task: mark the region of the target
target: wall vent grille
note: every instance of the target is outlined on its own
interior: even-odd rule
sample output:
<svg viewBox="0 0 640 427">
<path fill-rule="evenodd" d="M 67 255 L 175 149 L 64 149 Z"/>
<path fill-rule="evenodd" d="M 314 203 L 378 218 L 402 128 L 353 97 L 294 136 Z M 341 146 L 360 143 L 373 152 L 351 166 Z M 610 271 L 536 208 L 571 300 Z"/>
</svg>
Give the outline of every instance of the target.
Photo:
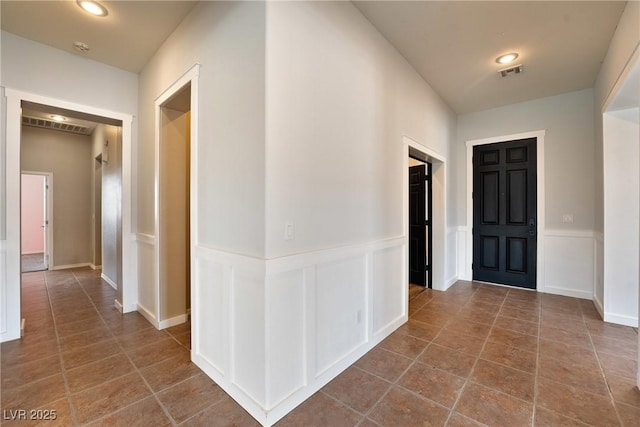
<svg viewBox="0 0 640 427">
<path fill-rule="evenodd" d="M 22 124 L 28 126 L 43 128 L 73 133 L 85 135 L 90 135 L 93 129 L 88 127 L 83 126 L 71 123 L 59 122 L 54 121 L 36 117 L 22 116 Z"/>
</svg>

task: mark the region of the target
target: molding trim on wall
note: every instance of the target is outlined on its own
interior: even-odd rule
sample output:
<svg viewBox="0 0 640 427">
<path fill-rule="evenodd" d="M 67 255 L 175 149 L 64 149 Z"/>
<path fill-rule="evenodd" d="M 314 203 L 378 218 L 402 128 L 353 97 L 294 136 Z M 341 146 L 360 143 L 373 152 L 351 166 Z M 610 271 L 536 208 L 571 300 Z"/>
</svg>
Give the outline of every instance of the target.
<svg viewBox="0 0 640 427">
<path fill-rule="evenodd" d="M 90 264 L 89 267 L 93 270 L 101 270 L 102 268 L 102 266 L 100 265 L 97 266 L 93 264 Z"/>
<path fill-rule="evenodd" d="M 568 237 L 575 238 L 596 239 L 596 233 L 591 230 L 568 230 L 552 229 L 550 230 L 546 230 L 544 234 L 548 237 Z"/>
<path fill-rule="evenodd" d="M 109 278 L 105 273 L 101 273 L 101 278 L 107 282 L 114 290 L 117 290 L 118 287 L 116 283 Z"/>
<path fill-rule="evenodd" d="M 114 301 L 114 306 L 118 311 L 118 312 L 122 314 L 123 312 L 123 307 L 121 303 L 116 299 Z"/>
<path fill-rule="evenodd" d="M 75 268 L 90 267 L 92 263 L 76 263 L 78 264 L 74 264 L 58 265 L 54 266 L 49 270 L 61 270 Z"/>
</svg>

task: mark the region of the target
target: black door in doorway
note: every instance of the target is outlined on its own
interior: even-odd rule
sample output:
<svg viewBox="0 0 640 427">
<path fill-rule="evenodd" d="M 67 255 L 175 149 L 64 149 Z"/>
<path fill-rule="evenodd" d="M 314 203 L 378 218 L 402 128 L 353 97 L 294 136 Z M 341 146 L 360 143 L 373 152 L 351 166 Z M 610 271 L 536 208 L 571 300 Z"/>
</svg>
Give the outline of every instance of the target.
<svg viewBox="0 0 640 427">
<path fill-rule="evenodd" d="M 476 280 L 536 289 L 537 210 L 536 186 L 536 138 L 477 146 L 473 149 L 473 279 Z"/>
<path fill-rule="evenodd" d="M 409 167 L 409 282 L 412 284 L 432 288 L 431 258 L 432 246 L 431 219 L 432 212 L 431 205 L 431 163 Z"/>
</svg>

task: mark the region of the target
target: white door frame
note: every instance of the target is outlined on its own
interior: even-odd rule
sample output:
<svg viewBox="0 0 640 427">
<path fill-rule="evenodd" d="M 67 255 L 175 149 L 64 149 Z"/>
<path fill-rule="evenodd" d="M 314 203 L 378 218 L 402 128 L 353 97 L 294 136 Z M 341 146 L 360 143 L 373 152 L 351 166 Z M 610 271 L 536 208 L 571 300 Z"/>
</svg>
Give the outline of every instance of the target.
<svg viewBox="0 0 640 427">
<path fill-rule="evenodd" d="M 189 268 L 191 273 L 190 294 L 193 301 L 195 293 L 194 283 L 195 273 L 194 255 L 198 244 L 198 217 L 197 213 L 198 201 L 198 164 L 197 160 L 198 146 L 198 83 L 200 64 L 196 63 L 158 96 L 155 101 L 155 149 L 154 162 L 155 166 L 154 187 L 154 212 L 155 234 L 156 238 L 154 263 L 155 313 L 149 313 L 146 309 L 140 312 L 158 329 L 163 329 L 183 322 L 181 318 L 161 319 L 161 302 L 163 297 L 160 282 L 160 250 L 163 237 L 160 231 L 160 154 L 161 132 L 161 110 L 164 104 L 183 89 L 186 85 L 190 83 L 190 171 L 189 181 L 190 189 L 190 210 L 189 214 L 190 222 L 190 247 L 191 259 Z M 198 314 L 195 306 L 190 303 L 192 319 L 196 319 Z M 192 339 L 197 338 L 192 335 Z"/>
<path fill-rule="evenodd" d="M 409 177 L 409 152 L 411 148 L 423 154 L 432 164 L 432 219 L 432 245 L 434 249 L 432 255 L 432 289 L 444 291 L 453 283 L 447 283 L 446 272 L 446 217 L 446 158 L 409 137 L 403 135 L 403 226 L 406 252 L 405 257 L 405 281 L 408 287 L 409 233 L 409 223 L 408 219 L 409 211 L 409 187 L 408 183 Z"/>
<path fill-rule="evenodd" d="M 472 280 L 473 245 L 473 200 L 472 196 L 473 186 L 473 148 L 476 146 L 529 138 L 536 138 L 537 163 L 536 167 L 537 187 L 537 232 L 536 277 L 536 290 L 543 293 L 545 289 L 544 263 L 545 205 L 544 142 L 546 130 L 540 130 L 514 134 L 466 141 L 466 172 L 467 176 L 466 191 L 467 234 L 466 243 L 467 265 L 463 266 L 463 277 L 467 280 Z"/>
<path fill-rule="evenodd" d="M 123 277 L 121 302 L 124 312 L 129 312 L 137 309 L 138 288 L 136 279 L 137 263 L 133 245 L 132 232 L 132 129 L 133 115 L 120 113 L 40 95 L 6 88 L 6 214 L 6 245 L 5 250 L 6 268 L 3 276 L 0 272 L 0 342 L 20 338 L 21 310 L 20 275 L 20 166 L 22 101 L 32 102 L 115 119 L 122 121 L 123 137 L 122 180 L 122 239 L 123 243 L 122 260 Z"/>
<path fill-rule="evenodd" d="M 22 170 L 21 174 L 26 175 L 36 175 L 45 177 L 45 183 L 46 187 L 45 192 L 45 211 L 46 223 L 45 234 L 46 232 L 44 253 L 45 259 L 45 263 L 47 270 L 51 270 L 53 265 L 54 252 L 53 251 L 53 205 L 52 201 L 53 197 L 53 173 L 49 172 Z"/>
</svg>

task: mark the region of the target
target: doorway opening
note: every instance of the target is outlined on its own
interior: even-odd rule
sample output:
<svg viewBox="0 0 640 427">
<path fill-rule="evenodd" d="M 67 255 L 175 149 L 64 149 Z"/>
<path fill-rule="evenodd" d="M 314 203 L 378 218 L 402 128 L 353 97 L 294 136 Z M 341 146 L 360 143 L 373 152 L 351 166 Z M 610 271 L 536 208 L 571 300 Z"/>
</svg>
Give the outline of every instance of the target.
<svg viewBox="0 0 640 427">
<path fill-rule="evenodd" d="M 447 274 L 446 257 L 446 232 L 445 228 L 446 208 L 445 198 L 446 190 L 446 158 L 409 137 L 404 136 L 403 140 L 405 148 L 404 155 L 403 197 L 404 207 L 404 230 L 406 238 L 406 267 L 405 285 L 408 289 L 408 299 L 412 299 L 421 293 L 426 292 L 430 289 L 444 291 L 456 280 Z M 424 173 L 421 178 L 415 179 L 417 184 L 422 183 L 424 187 L 424 198 L 419 201 L 411 201 L 410 167 L 418 166 Z M 414 228 L 424 235 L 424 239 L 414 238 L 411 223 L 415 219 L 415 224 Z M 421 271 L 413 265 L 416 259 L 420 262 Z M 414 278 L 419 283 L 414 286 L 410 286 Z M 421 250 L 419 254 L 414 248 Z"/>
<path fill-rule="evenodd" d="M 122 172 L 122 121 L 32 102 L 23 101 L 20 133 L 21 201 L 20 214 L 22 273 L 49 270 L 62 270 L 69 274 L 79 268 L 93 268 L 92 277 L 100 277 L 113 288 L 114 304 L 118 307 L 116 294 L 122 291 L 122 220 L 121 216 Z M 21 290 L 28 288 L 31 292 L 22 294 L 25 304 L 33 299 L 33 281 L 57 277 L 55 272 L 37 276 L 20 276 Z M 30 310 L 22 313 L 26 327 L 24 334 L 34 330 L 32 325 L 38 325 L 37 316 Z M 33 257 L 36 252 L 38 258 L 30 263 L 29 256 Z M 53 193 L 53 179 L 55 175 L 56 191 Z"/>
<path fill-rule="evenodd" d="M 21 273 L 49 270 L 51 252 L 51 219 L 50 190 L 52 178 L 51 174 L 44 172 L 23 171 L 21 175 Z"/>
<path fill-rule="evenodd" d="M 432 288 L 432 251 L 433 245 L 432 218 L 433 214 L 432 205 L 432 162 L 424 161 L 410 155 L 409 160 L 409 260 L 409 292 L 410 298 L 414 295 L 420 293 L 423 288 Z"/>
<path fill-rule="evenodd" d="M 157 202 L 158 206 L 157 233 L 158 238 L 157 253 L 158 286 L 157 315 L 157 328 L 162 329 L 187 322 L 190 316 L 191 299 L 191 171 L 191 83 L 190 81 L 169 94 L 167 99 L 158 103 L 158 115 L 159 137 L 157 149 Z"/>
<path fill-rule="evenodd" d="M 132 129 L 133 115 L 121 113 L 31 93 L 6 88 L 4 92 L 6 99 L 6 161 L 5 166 L 6 186 L 5 246 L 3 251 L 4 261 L 6 268 L 0 272 L 0 291 L 4 296 L 0 301 L 0 312 L 5 313 L 0 318 L 0 341 L 4 342 L 20 338 L 24 324 L 22 317 L 22 287 L 20 262 L 21 228 L 20 177 L 22 170 L 44 170 L 39 167 L 25 167 L 22 163 L 24 152 L 22 145 L 24 120 L 30 121 L 36 128 L 43 124 L 42 130 L 62 128 L 69 130 L 77 130 L 67 122 L 54 122 L 52 115 L 69 115 L 79 119 L 111 124 L 120 128 L 119 135 L 122 143 L 121 158 L 120 214 L 122 221 L 119 235 L 129 237 L 131 233 L 131 159 L 133 134 Z M 133 245 L 122 245 L 120 259 L 122 278 L 115 297 L 115 304 L 125 312 L 136 311 L 138 290 L 133 280 L 137 267 L 137 257 L 132 255 Z M 54 248 L 49 260 L 50 268 L 64 266 L 64 260 L 59 258 L 59 251 Z M 25 117 L 25 112 L 29 109 L 44 113 L 47 120 L 40 120 L 36 117 Z M 56 177 L 56 189 L 54 196 L 59 193 L 68 195 L 70 193 L 58 191 L 62 183 L 60 174 L 54 173 Z M 39 154 L 61 154 L 53 151 L 49 145 L 40 150 L 35 151 Z M 65 203 L 52 202 L 56 214 Z M 56 233 L 52 243 L 57 245 L 60 240 Z M 87 163 L 87 170 L 91 170 L 91 163 Z M 95 161 L 89 155 L 89 162 Z"/>
</svg>

